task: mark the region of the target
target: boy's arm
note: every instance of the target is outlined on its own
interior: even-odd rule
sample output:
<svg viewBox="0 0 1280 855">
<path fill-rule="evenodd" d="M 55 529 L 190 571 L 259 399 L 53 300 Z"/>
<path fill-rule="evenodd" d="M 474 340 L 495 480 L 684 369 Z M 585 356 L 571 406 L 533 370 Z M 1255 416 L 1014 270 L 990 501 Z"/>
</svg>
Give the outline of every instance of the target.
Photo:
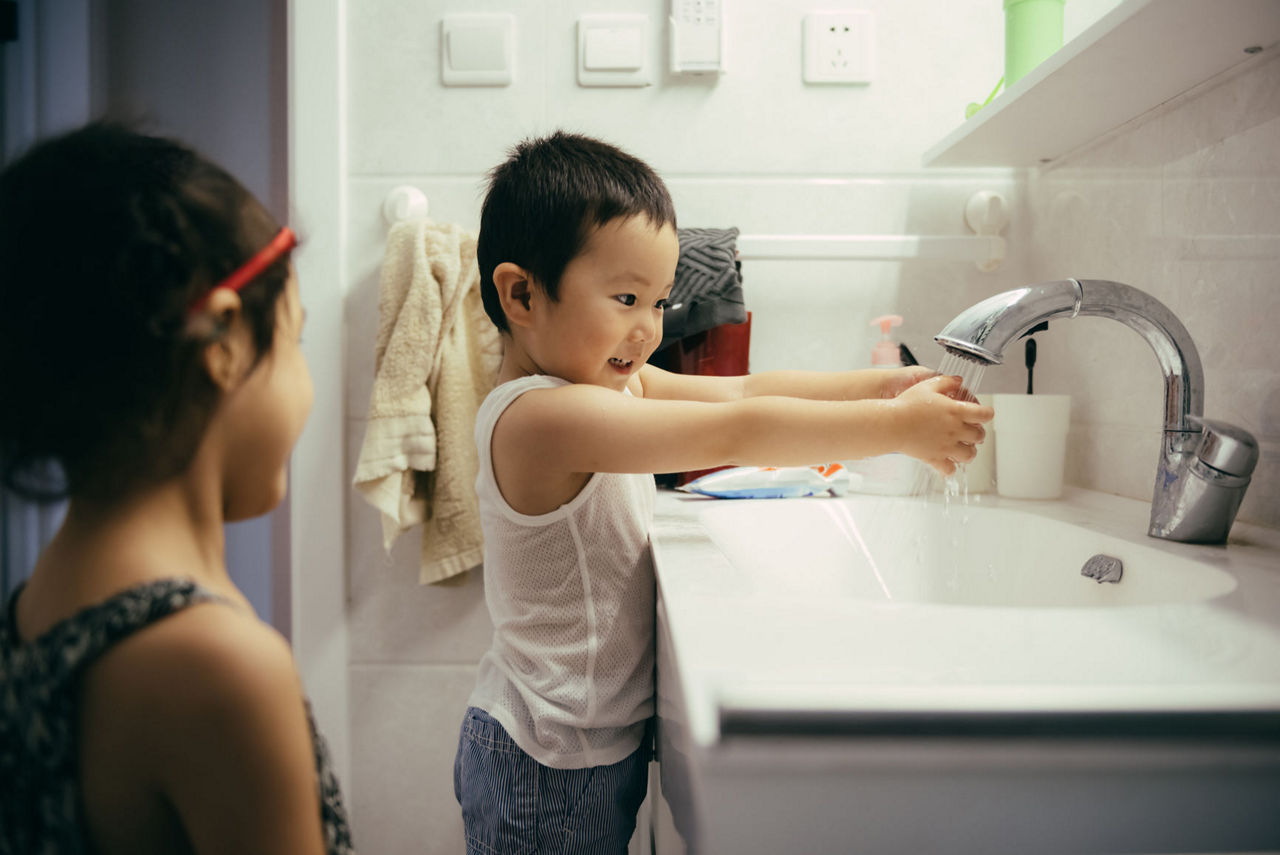
<svg viewBox="0 0 1280 855">
<path fill-rule="evenodd" d="M 918 384 L 891 400 L 821 401 L 795 397 L 751 397 L 715 403 L 634 397 L 592 385 L 574 385 L 526 393 L 501 416 L 493 437 L 495 467 L 501 459 L 520 471 L 520 478 L 556 477 L 559 473 L 688 471 L 724 464 L 753 465 L 803 465 L 901 451 L 928 462 L 948 474 L 955 468 L 951 461 L 968 461 L 985 434 L 978 423 L 991 419 L 991 409 L 948 397 L 959 388 L 956 378 L 938 377 Z"/>
<path fill-rule="evenodd" d="M 920 381 L 937 376 L 937 372 L 921 366 L 891 369 L 863 369 L 835 372 L 813 371 L 775 371 L 749 375 L 744 378 L 744 394 L 749 397 L 759 396 L 784 395 L 820 400 L 856 400 L 893 398 Z"/>
<path fill-rule="evenodd" d="M 731 377 L 675 374 L 647 364 L 640 370 L 639 377 L 644 397 L 657 399 L 720 402 L 767 396 L 782 396 L 831 401 L 847 401 L 895 397 L 920 381 L 937 375 L 930 369 L 919 366 L 896 369 L 867 369 L 838 372 L 803 371 L 775 371 Z"/>
</svg>

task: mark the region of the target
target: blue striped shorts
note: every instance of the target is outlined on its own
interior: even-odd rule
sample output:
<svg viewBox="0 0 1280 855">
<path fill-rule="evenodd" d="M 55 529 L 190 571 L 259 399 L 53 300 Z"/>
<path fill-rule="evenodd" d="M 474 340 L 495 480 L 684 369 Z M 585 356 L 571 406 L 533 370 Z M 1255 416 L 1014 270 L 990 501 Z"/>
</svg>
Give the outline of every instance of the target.
<svg viewBox="0 0 1280 855">
<path fill-rule="evenodd" d="M 524 855 L 528 853 L 590 853 L 625 853 L 647 788 L 649 751 L 646 744 L 616 764 L 578 769 L 555 769 L 538 763 L 515 744 L 504 728 L 484 711 L 471 706 L 464 715 L 454 767 L 454 790 L 462 809 L 467 855 Z"/>
</svg>

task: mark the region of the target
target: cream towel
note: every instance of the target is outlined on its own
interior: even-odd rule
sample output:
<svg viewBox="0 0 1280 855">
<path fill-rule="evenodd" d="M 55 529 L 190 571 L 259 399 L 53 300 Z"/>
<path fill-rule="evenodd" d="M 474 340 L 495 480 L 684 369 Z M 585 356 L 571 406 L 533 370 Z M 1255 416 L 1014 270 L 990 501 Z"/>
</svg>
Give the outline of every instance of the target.
<svg viewBox="0 0 1280 855">
<path fill-rule="evenodd" d="M 473 435 L 476 410 L 494 383 L 503 350 L 499 333 L 484 312 L 479 291 L 475 236 L 456 226 L 421 219 L 394 224 L 388 237 L 380 279 L 379 322 L 375 355 L 375 375 L 366 428 L 353 485 L 382 515 L 384 546 L 388 550 L 401 533 L 417 524 L 423 523 L 420 582 L 430 584 L 462 573 L 482 562 L 482 537 L 474 486 L 478 465 Z"/>
</svg>

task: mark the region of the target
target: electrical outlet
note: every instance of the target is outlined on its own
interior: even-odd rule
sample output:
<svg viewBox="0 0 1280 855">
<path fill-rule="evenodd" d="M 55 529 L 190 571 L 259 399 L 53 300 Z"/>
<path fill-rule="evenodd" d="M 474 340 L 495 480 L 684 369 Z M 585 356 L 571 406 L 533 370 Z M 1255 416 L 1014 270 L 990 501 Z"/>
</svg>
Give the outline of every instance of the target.
<svg viewBox="0 0 1280 855">
<path fill-rule="evenodd" d="M 838 12 L 816 12 L 805 16 L 803 24 L 803 80 L 807 83 L 870 83 L 874 74 L 875 57 L 874 16 L 869 10 Z"/>
</svg>

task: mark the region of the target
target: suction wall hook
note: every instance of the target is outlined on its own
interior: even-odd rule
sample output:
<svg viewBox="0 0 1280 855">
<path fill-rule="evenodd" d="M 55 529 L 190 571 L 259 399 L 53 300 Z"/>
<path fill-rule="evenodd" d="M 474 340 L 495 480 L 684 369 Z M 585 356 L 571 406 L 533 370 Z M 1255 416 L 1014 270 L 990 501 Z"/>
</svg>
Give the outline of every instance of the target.
<svg viewBox="0 0 1280 855">
<path fill-rule="evenodd" d="M 993 191 L 978 191 L 970 196 L 966 203 L 964 215 L 968 226 L 978 235 L 998 238 L 1000 233 L 1008 224 L 1010 220 L 1007 202 L 1003 196 Z M 978 269 L 989 273 L 999 267 L 1003 257 L 977 262 Z"/>
<path fill-rule="evenodd" d="M 398 185 L 391 190 L 385 198 L 382 207 L 382 214 L 388 225 L 393 225 L 398 222 L 426 217 L 429 210 L 429 203 L 426 194 L 421 190 L 411 185 Z"/>
</svg>

